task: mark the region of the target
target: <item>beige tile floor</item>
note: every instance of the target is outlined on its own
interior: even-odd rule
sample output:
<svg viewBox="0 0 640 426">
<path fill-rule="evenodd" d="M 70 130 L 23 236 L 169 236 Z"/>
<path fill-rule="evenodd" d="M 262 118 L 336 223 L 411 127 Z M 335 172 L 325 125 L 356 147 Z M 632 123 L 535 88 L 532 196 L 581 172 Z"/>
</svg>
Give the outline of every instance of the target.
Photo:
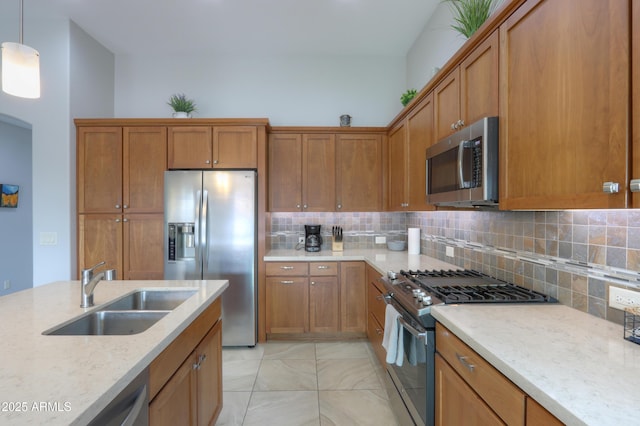
<svg viewBox="0 0 640 426">
<path fill-rule="evenodd" d="M 382 369 L 376 361 L 369 343 L 365 341 L 351 342 L 301 343 L 271 342 L 258 345 L 254 348 L 223 348 L 223 408 L 216 425 L 300 426 L 304 425 L 341 426 L 363 425 L 380 426 L 397 426 L 381 379 Z"/>
</svg>

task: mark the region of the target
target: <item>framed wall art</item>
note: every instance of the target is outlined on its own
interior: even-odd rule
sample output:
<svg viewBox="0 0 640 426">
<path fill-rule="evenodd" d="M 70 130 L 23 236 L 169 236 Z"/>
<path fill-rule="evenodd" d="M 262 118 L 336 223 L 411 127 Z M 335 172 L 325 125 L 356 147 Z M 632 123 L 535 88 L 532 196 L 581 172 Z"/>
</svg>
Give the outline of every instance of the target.
<svg viewBox="0 0 640 426">
<path fill-rule="evenodd" d="M 19 192 L 19 186 L 11 184 L 0 184 L 0 207 L 17 208 L 18 204 Z"/>
</svg>

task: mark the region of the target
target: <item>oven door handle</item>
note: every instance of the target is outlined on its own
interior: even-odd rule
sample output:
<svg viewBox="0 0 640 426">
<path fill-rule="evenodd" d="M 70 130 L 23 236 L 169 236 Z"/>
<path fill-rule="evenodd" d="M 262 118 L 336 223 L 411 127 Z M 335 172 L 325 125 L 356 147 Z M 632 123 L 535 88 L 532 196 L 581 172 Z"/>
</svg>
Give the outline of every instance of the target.
<svg viewBox="0 0 640 426">
<path fill-rule="evenodd" d="M 409 333 L 416 337 L 416 338 L 421 339 L 426 343 L 427 334 L 426 331 L 422 332 L 418 330 L 407 322 L 406 320 L 400 316 L 399 318 L 398 316 L 398 321 L 402 327 L 406 329 Z"/>
</svg>

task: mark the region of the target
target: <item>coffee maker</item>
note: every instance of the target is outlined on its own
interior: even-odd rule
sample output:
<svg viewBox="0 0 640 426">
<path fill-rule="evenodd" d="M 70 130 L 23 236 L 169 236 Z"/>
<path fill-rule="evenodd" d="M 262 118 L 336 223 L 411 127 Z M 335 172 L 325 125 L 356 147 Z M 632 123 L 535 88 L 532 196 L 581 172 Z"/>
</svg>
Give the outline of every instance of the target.
<svg viewBox="0 0 640 426">
<path fill-rule="evenodd" d="M 321 225 L 305 225 L 305 251 L 310 252 L 317 252 L 321 250 L 321 246 L 323 241 L 321 234 Z"/>
</svg>

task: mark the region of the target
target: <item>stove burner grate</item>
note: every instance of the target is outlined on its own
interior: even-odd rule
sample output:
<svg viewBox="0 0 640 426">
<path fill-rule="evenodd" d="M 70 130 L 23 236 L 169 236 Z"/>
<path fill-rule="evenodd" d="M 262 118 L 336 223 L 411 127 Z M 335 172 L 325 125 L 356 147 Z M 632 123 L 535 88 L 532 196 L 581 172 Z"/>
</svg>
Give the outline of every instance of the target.
<svg viewBox="0 0 640 426">
<path fill-rule="evenodd" d="M 427 291 L 433 293 L 446 304 L 463 303 L 522 303 L 549 302 L 550 298 L 538 292 L 511 284 L 505 283 L 506 284 L 470 285 L 452 285 L 440 286 L 430 285 L 424 286 Z"/>
</svg>

